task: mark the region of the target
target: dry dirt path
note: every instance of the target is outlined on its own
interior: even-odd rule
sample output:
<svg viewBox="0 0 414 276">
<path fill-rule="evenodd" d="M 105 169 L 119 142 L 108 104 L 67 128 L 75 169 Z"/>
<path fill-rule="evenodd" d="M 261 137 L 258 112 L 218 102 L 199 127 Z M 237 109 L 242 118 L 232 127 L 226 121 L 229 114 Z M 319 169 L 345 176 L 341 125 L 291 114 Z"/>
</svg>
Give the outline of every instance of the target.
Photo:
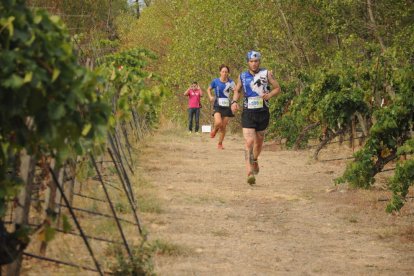
<svg viewBox="0 0 414 276">
<path fill-rule="evenodd" d="M 354 191 L 341 187 L 333 190 L 332 179 L 340 174 L 344 167 L 344 161 L 326 162 L 310 162 L 311 152 L 305 151 L 298 152 L 283 150 L 267 145 L 260 159 L 261 171 L 254 187 L 246 184 L 243 160 L 244 156 L 242 137 L 235 135 L 226 137 L 224 151 L 216 150 L 216 141 L 205 135 L 187 135 L 171 129 L 156 132 L 144 145 L 141 154 L 141 165 L 144 177 L 152 183 L 162 204 L 163 213 L 154 215 L 144 214 L 144 222 L 153 238 L 165 240 L 188 249 L 180 256 L 156 256 L 156 272 L 160 275 L 414 275 L 414 213 L 411 202 L 400 216 L 388 215 L 384 212 L 385 202 L 378 201 L 378 197 L 389 196 L 383 191 Z M 333 149 L 326 157 L 345 156 L 351 154 L 343 149 Z"/>
</svg>

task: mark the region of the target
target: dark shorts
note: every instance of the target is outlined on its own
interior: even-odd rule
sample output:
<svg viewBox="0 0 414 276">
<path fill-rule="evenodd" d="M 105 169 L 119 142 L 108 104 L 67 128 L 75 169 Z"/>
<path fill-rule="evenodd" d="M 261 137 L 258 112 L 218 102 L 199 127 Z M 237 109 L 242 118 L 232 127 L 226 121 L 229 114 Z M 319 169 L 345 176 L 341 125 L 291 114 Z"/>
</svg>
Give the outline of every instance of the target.
<svg viewBox="0 0 414 276">
<path fill-rule="evenodd" d="M 256 130 L 257 131 L 261 131 L 265 130 L 268 126 L 270 117 L 269 111 L 267 110 L 259 111 L 255 111 L 243 110 L 242 117 L 242 127 L 245 128 L 252 128 Z"/>
<path fill-rule="evenodd" d="M 215 106 L 214 108 L 213 115 L 213 117 L 216 112 L 220 113 L 222 117 L 234 117 L 234 115 L 229 107 L 227 107 Z"/>
</svg>

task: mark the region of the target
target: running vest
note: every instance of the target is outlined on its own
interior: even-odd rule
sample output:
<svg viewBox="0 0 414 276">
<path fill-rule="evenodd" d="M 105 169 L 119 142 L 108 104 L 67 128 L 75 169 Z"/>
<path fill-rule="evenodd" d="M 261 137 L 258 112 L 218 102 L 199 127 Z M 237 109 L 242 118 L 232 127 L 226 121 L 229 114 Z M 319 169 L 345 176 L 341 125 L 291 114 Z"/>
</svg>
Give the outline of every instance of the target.
<svg viewBox="0 0 414 276">
<path fill-rule="evenodd" d="M 268 81 L 268 71 L 265 69 L 259 69 L 259 72 L 253 75 L 248 70 L 240 74 L 240 78 L 241 82 L 244 92 L 244 97 L 243 104 L 244 110 L 259 111 L 268 110 L 269 105 L 268 100 L 264 100 L 260 97 L 269 92 Z"/>
<path fill-rule="evenodd" d="M 210 87 L 214 90 L 215 94 L 215 98 L 214 107 L 219 107 L 217 106 L 226 107 L 230 107 L 230 101 L 229 96 L 230 92 L 234 89 L 235 85 L 234 81 L 230 79 L 225 83 L 223 83 L 218 77 L 211 82 Z"/>
</svg>

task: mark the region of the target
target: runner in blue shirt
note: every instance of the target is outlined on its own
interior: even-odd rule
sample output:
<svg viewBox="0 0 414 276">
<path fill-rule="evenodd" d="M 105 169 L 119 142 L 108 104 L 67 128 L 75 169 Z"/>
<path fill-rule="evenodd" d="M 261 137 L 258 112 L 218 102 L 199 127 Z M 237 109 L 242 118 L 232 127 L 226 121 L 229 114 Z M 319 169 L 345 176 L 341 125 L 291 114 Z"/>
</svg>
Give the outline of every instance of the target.
<svg viewBox="0 0 414 276">
<path fill-rule="evenodd" d="M 271 71 L 261 68 L 260 65 L 261 56 L 259 52 L 255 51 L 249 51 L 246 59 L 248 63 L 248 70 L 240 74 L 238 80 L 237 84 L 234 90 L 233 100 L 231 103 L 232 112 L 235 113 L 239 108 L 237 101 L 240 96 L 241 89 L 244 95 L 243 100 L 242 125 L 245 142 L 245 156 L 247 172 L 247 182 L 250 184 L 255 184 L 255 175 L 259 173 L 258 158 L 261 152 L 264 140 L 265 131 L 269 123 L 270 114 L 269 111 L 269 104 L 268 100 L 272 97 L 280 93 L 281 90 Z M 272 88 L 272 90 L 269 89 L 269 84 Z"/>
<path fill-rule="evenodd" d="M 230 107 L 230 100 L 229 96 L 235 86 L 234 81 L 229 78 L 229 67 L 223 64 L 219 67 L 220 73 L 220 77 L 213 80 L 207 90 L 209 98 L 212 103 L 214 100 L 214 110 L 213 114 L 214 118 L 214 127 L 210 134 L 210 138 L 214 138 L 217 132 L 220 131 L 220 134 L 218 144 L 218 149 L 224 149 L 223 144 L 224 136 L 225 138 L 226 128 L 230 117 L 234 117 Z M 212 94 L 212 90 L 214 90 L 214 97 Z"/>
</svg>

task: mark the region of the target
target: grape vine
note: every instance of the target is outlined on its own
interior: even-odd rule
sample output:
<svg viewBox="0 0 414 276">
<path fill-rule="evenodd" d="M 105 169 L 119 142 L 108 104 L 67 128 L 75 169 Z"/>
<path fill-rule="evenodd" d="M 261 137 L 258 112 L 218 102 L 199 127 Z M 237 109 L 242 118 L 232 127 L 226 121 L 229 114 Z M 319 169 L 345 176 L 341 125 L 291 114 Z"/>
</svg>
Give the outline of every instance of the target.
<svg viewBox="0 0 414 276">
<path fill-rule="evenodd" d="M 78 57 L 73 49 L 73 43 L 65 26 L 59 18 L 39 9 L 28 9 L 23 0 L 19 1 L 3 1 L 0 6 L 0 82 L 0 217 L 4 217 L 8 201 L 14 199 L 25 184 L 19 177 L 19 157 L 23 151 L 47 169 L 52 158 L 56 161 L 56 168 L 62 167 L 69 159 L 76 160 L 77 156 L 83 156 L 89 151 L 95 152 L 103 147 L 109 133 L 114 133 L 120 130 L 127 136 L 125 126 L 137 112 L 143 114 L 145 124 L 152 124 L 156 122 L 162 97 L 166 92 L 161 79 L 156 75 L 146 71 L 144 67 L 152 60 L 156 58 L 154 54 L 148 51 L 136 48 L 107 55 L 97 61 L 98 65 L 93 71 L 78 64 Z M 31 233 L 26 227 L 24 232 L 7 233 L 7 235 L 17 235 L 27 245 Z M 45 244 L 53 237 L 54 230 L 51 225 L 45 225 Z M 52 221 L 57 215 L 47 213 L 47 221 Z M 6 231 L 0 218 L 1 232 Z"/>
<path fill-rule="evenodd" d="M 13 159 L 21 149 L 26 149 L 28 154 L 38 157 L 42 155 L 52 155 L 58 160 L 63 160 L 68 156 L 69 152 L 74 150 L 80 155 L 98 139 L 105 137 L 106 127 L 110 109 L 98 94 L 96 89 L 103 85 L 103 79 L 96 74 L 87 70 L 79 65 L 73 51 L 70 38 L 64 26 L 59 18 L 55 16 L 49 16 L 45 11 L 39 10 L 32 11 L 27 8 L 24 1 L 3 1 L 0 5 L 1 16 L 0 21 L 0 61 L 2 65 L 0 69 L 0 177 L 2 184 L 0 188 L 0 215 L 4 214 L 5 200 L 15 195 L 17 190 L 15 188 L 16 179 L 8 172 L 13 165 Z"/>
<path fill-rule="evenodd" d="M 338 183 L 349 182 L 352 186 L 367 188 L 371 186 L 375 181 L 374 176 L 382 170 L 386 164 L 399 158 L 395 174 L 390 182 L 389 187 L 393 194 L 392 200 L 387 207 L 387 211 L 391 212 L 401 209 L 409 188 L 414 182 L 413 160 L 412 155 L 414 151 L 411 133 L 414 121 L 414 72 L 411 67 L 394 67 L 390 76 L 393 82 L 393 86 L 396 96 L 391 104 L 374 112 L 373 116 L 376 120 L 370 130 L 370 135 L 364 147 L 354 155 L 355 161 L 348 165 L 342 177 L 338 179 Z M 401 158 L 404 154 L 405 158 Z"/>
</svg>

